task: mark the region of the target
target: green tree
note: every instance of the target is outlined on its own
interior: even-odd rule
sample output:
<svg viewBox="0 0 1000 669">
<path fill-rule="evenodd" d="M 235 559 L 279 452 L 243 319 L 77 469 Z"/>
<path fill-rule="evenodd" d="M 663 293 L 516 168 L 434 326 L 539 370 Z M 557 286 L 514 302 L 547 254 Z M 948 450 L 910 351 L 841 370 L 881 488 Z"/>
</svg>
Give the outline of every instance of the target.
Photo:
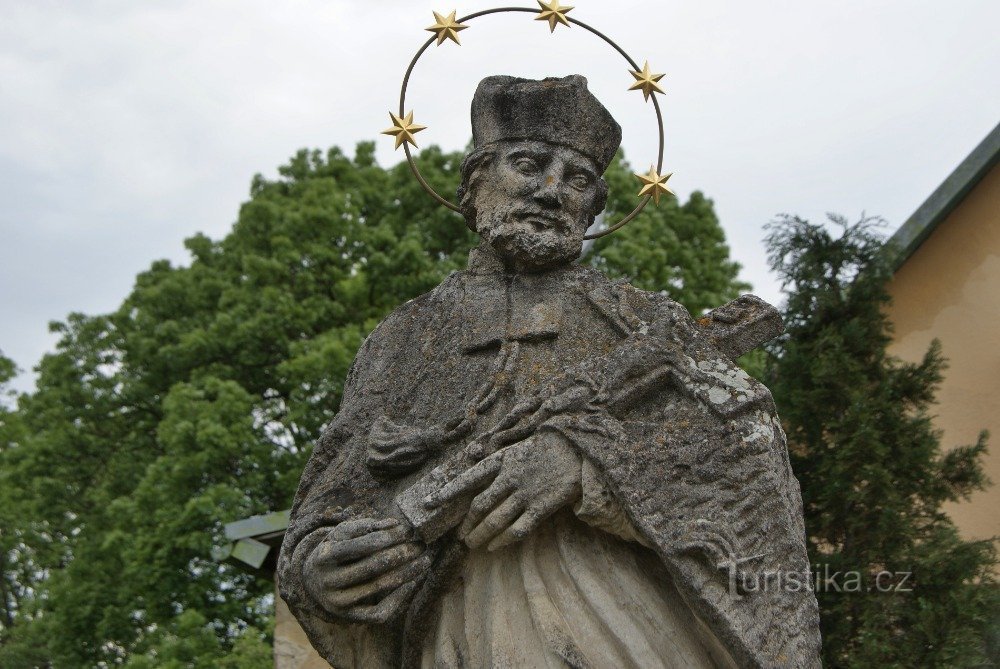
<svg viewBox="0 0 1000 669">
<path fill-rule="evenodd" d="M 0 473 L 0 508 L 0 644 L 4 643 L 17 619 L 31 619 L 31 597 L 28 585 L 31 581 L 30 558 L 27 554 L 25 520 L 5 484 L 10 484 Z M 23 426 L 20 415 L 13 407 L 14 403 L 13 393 L 8 389 L 8 385 L 18 372 L 15 363 L 0 353 L 0 457 L 14 448 L 22 440 Z"/>
<path fill-rule="evenodd" d="M 260 666 L 269 628 L 271 584 L 209 557 L 227 521 L 288 506 L 313 440 L 336 411 L 350 362 L 367 333 L 397 305 L 434 287 L 450 272 L 464 267 L 475 237 L 455 214 L 435 204 L 413 179 L 405 163 L 385 170 L 373 161 L 373 144 L 361 143 L 352 159 L 339 150 L 298 152 L 273 180 L 256 177 L 231 233 L 217 242 L 199 234 L 184 242 L 192 258 L 186 267 L 159 261 L 138 276 L 133 290 L 114 313 L 95 316 L 74 314 L 52 327 L 61 336 L 56 351 L 41 360 L 36 392 L 19 397 L 16 411 L 0 415 L 0 537 L 6 617 L 0 621 L 0 666 L 221 666 L 222 660 Z M 740 289 L 710 202 L 697 194 L 683 207 L 669 201 L 645 212 L 621 243 L 643 246 L 639 264 L 603 241 L 589 261 L 647 287 L 663 287 L 696 311 L 723 301 Z M 431 148 L 420 152 L 421 172 L 440 193 L 456 191 L 462 155 Z M 621 158 L 609 172 L 616 213 L 637 188 Z M 707 269 L 717 260 L 726 266 L 720 273 Z M 636 241 L 647 233 L 657 242 Z"/>
<path fill-rule="evenodd" d="M 905 363 L 886 354 L 892 331 L 885 312 L 893 261 L 876 229 L 877 221 L 867 218 L 851 225 L 841 217 L 830 217 L 842 233 L 835 237 L 826 227 L 785 215 L 771 224 L 767 241 L 771 268 L 780 276 L 787 294 L 786 331 L 769 363 L 768 378 L 787 432 L 793 467 L 802 487 L 811 560 L 817 570 L 826 667 L 977 667 L 988 662 L 983 630 L 997 619 L 997 593 L 993 576 L 997 558 L 992 543 L 962 541 L 941 507 L 944 502 L 962 499 L 986 484 L 979 460 L 987 447 L 985 432 L 975 444 L 943 452 L 929 413 L 945 365 L 939 344 L 935 341 L 919 364 Z M 899 585 L 899 591 L 875 592 L 879 571 L 901 575 L 882 579 Z M 850 570 L 861 573 L 860 591 L 851 591 L 843 575 Z M 827 574 L 840 573 L 841 592 L 822 580 Z"/>
<path fill-rule="evenodd" d="M 625 277 L 636 287 L 651 291 L 662 291 L 685 306 L 691 313 L 698 315 L 725 303 L 750 289 L 749 284 L 738 281 L 739 264 L 730 259 L 724 233 L 714 212 L 713 202 L 696 190 L 684 204 L 671 197 L 663 197 L 657 206 L 650 202 L 637 217 L 621 230 L 596 240 L 588 262 L 613 277 Z M 636 204 L 637 181 L 620 151 L 617 159 L 605 176 L 610 188 L 609 200 L 605 215 L 608 224 L 612 224 L 633 210 Z"/>
</svg>

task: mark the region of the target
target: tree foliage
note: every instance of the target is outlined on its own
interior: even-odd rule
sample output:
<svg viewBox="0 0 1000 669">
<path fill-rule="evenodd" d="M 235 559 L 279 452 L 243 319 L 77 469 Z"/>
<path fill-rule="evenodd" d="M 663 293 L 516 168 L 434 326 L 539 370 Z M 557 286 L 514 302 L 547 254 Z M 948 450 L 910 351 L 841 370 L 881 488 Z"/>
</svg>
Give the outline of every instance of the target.
<svg viewBox="0 0 1000 669">
<path fill-rule="evenodd" d="M 944 502 L 963 499 L 986 483 L 979 461 L 987 446 L 985 433 L 972 445 L 941 451 L 940 434 L 932 428 L 930 411 L 945 365 L 940 345 L 935 341 L 919 364 L 904 363 L 886 353 L 892 330 L 886 315 L 892 258 L 871 218 L 851 224 L 839 217 L 830 217 L 842 234 L 835 236 L 825 227 L 786 215 L 771 224 L 767 241 L 771 267 L 781 277 L 788 298 L 785 310 L 786 334 L 776 345 L 767 375 L 787 432 L 793 467 L 802 485 L 810 554 L 817 572 L 826 667 L 985 667 L 989 657 L 983 630 L 997 618 L 996 556 L 991 542 L 962 541 L 941 507 Z M 846 591 L 845 573 L 859 571 L 861 591 Z M 898 585 L 899 591 L 877 592 L 877 573 L 891 572 L 881 583 Z"/>
<path fill-rule="evenodd" d="M 589 262 L 613 277 L 625 277 L 636 287 L 650 291 L 663 291 L 696 315 L 721 305 L 750 289 L 750 285 L 737 280 L 739 264 L 729 258 L 729 250 L 711 200 L 696 190 L 685 204 L 668 197 L 655 206 L 651 203 L 627 226 L 614 234 L 597 239 Z M 605 176 L 610 188 L 609 200 L 605 215 L 608 223 L 612 224 L 630 212 L 635 206 L 635 179 L 620 153 L 617 162 Z"/>
<path fill-rule="evenodd" d="M 349 365 L 365 335 L 395 306 L 432 288 L 450 272 L 463 267 L 475 238 L 458 217 L 428 199 L 403 164 L 385 170 L 374 162 L 372 143 L 362 143 L 352 159 L 339 150 L 300 152 L 271 179 L 256 177 L 231 233 L 218 242 L 198 234 L 185 242 L 192 260 L 184 267 L 159 260 L 136 278 L 135 287 L 115 312 L 97 316 L 74 314 L 51 327 L 61 336 L 56 351 L 41 359 L 36 389 L 0 415 L 0 666 L 270 666 L 267 650 L 271 587 L 266 581 L 210 558 L 212 545 L 222 543 L 223 523 L 288 506 L 313 440 L 336 411 Z M 696 312 L 733 298 L 741 288 L 710 201 L 695 193 L 687 203 L 652 206 L 628 229 L 597 245 L 587 261 L 648 288 L 663 288 Z M 456 191 L 461 155 L 428 148 L 419 155 L 423 175 L 441 193 Z M 621 155 L 609 171 L 613 216 L 629 208 L 636 186 Z M 0 384 L 12 377 L 13 365 L 0 360 Z"/>
</svg>

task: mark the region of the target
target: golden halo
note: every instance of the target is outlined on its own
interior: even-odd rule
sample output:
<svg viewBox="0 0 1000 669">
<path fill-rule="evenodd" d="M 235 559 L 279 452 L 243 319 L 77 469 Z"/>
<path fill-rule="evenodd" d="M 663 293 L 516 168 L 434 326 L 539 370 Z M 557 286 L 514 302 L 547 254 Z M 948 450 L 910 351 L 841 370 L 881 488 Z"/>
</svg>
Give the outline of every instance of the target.
<svg viewBox="0 0 1000 669">
<path fill-rule="evenodd" d="M 654 170 L 651 166 L 650 174 L 664 183 L 666 178 L 658 176 L 663 164 L 664 132 L 662 115 L 655 92 L 663 92 L 656 83 L 663 75 L 652 75 L 649 71 L 648 61 L 642 69 L 616 42 L 594 28 L 565 14 L 573 7 L 559 7 L 558 2 L 543 3 L 539 1 L 542 11 L 531 8 L 515 7 L 494 8 L 475 12 L 456 20 L 453 12 L 446 18 L 434 11 L 436 24 L 427 30 L 435 33 L 420 47 L 407 67 L 401 86 L 398 114 L 391 114 L 393 127 L 382 133 L 396 136 L 396 148 L 402 145 L 410 169 L 421 186 L 439 203 L 460 214 L 460 208 L 436 192 L 421 175 L 413 159 L 409 146 L 413 141 L 413 133 L 425 128 L 412 122 L 413 112 L 405 113 L 405 97 L 410 76 L 419 59 L 431 44 L 442 44 L 446 38 L 458 43 L 457 31 L 468 27 L 461 24 L 486 15 L 511 12 L 537 13 L 536 20 L 548 20 L 553 33 L 557 22 L 566 25 L 577 25 L 598 37 L 617 51 L 632 68 L 630 72 L 637 80 L 629 90 L 642 90 L 644 97 L 652 101 L 657 120 L 659 137 L 657 162 Z M 654 195 L 659 196 L 657 189 L 650 190 L 647 184 L 640 192 L 640 202 L 632 211 L 615 224 L 597 232 L 586 235 L 583 239 L 595 239 L 616 231 L 634 219 Z M 642 175 L 637 175 L 646 183 Z"/>
</svg>

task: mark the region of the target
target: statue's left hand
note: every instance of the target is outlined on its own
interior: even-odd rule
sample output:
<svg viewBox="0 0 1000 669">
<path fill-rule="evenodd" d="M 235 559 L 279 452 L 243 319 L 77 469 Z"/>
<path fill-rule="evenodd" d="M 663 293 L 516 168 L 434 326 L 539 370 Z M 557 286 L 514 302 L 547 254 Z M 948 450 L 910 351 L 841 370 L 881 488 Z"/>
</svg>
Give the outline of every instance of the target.
<svg viewBox="0 0 1000 669">
<path fill-rule="evenodd" d="M 466 517 L 459 529 L 459 535 L 472 549 L 488 543 L 487 549 L 492 551 L 523 539 L 545 519 L 560 509 L 576 502 L 581 496 L 581 457 L 563 436 L 555 432 L 543 431 L 525 440 L 507 447 L 491 455 L 459 475 L 429 500 L 428 506 L 436 506 L 474 492 L 482 490 L 473 500 Z"/>
<path fill-rule="evenodd" d="M 346 521 L 330 529 L 326 538 L 313 549 L 303 565 L 303 581 L 309 594 L 328 611 L 352 622 L 369 623 L 383 623 L 402 612 L 426 574 L 433 558 L 423 544 L 412 540 L 412 528 L 398 519 L 365 517 Z"/>
</svg>

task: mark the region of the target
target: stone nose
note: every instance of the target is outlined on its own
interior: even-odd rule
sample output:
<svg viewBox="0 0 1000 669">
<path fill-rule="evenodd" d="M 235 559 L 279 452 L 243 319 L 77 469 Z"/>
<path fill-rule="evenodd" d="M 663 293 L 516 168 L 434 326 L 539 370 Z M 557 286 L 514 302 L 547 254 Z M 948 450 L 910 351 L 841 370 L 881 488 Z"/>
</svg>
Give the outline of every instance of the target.
<svg viewBox="0 0 1000 669">
<path fill-rule="evenodd" d="M 555 176 L 551 174 L 546 174 L 532 195 L 533 199 L 538 203 L 549 208 L 562 207 L 562 193 L 560 180 Z"/>
</svg>

